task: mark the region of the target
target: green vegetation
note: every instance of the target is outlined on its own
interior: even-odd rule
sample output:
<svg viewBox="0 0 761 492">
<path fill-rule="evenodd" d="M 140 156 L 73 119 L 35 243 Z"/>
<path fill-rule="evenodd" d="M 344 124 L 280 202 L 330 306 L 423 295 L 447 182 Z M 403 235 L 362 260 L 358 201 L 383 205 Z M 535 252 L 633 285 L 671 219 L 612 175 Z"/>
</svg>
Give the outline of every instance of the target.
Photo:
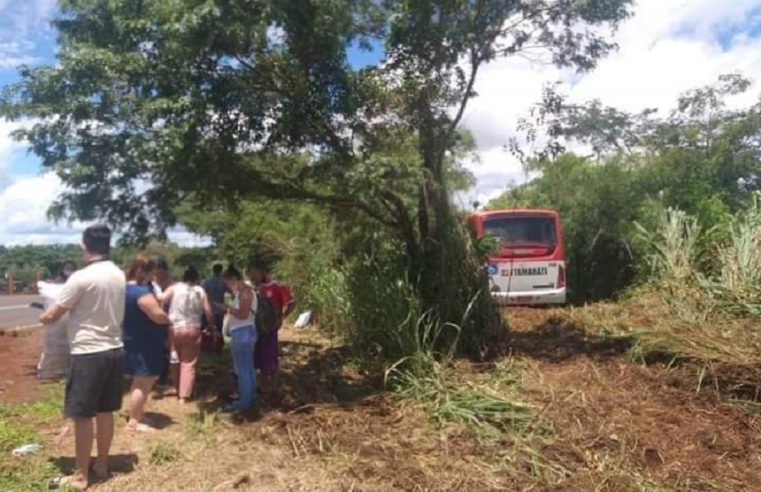
<svg viewBox="0 0 761 492">
<path fill-rule="evenodd" d="M 0 246 L 0 276 L 10 272 L 14 273 L 20 291 L 30 290 L 34 288 L 38 272 L 42 280 L 55 278 L 63 261 L 70 260 L 82 266 L 82 254 L 81 247 L 75 244 L 53 245 Z M 112 252 L 112 257 L 116 263 L 126 268 L 133 257 L 139 250 L 153 256 L 163 257 L 168 260 L 175 276 L 180 276 L 184 268 L 190 265 L 194 265 L 204 270 L 210 270 L 215 257 L 213 248 L 181 247 L 175 244 L 169 243 L 150 242 L 143 249 L 132 246 L 118 246 Z"/>
<path fill-rule="evenodd" d="M 631 0 L 551 1 L 454 0 L 381 2 L 369 0 L 323 0 L 312 2 L 159 0 L 61 2 L 56 25 L 60 45 L 56 65 L 22 69 L 20 82 L 5 89 L 0 99 L 0 114 L 12 119 L 35 118 L 39 123 L 16 134 L 28 140 L 46 169 L 55 171 L 67 187 L 50 211 L 52 218 L 104 219 L 136 242 L 165 238 L 167 228 L 183 221 L 183 206 L 212 215 L 196 223 L 211 230 L 230 221 L 213 222 L 216 212 L 240 217 L 247 204 L 264 198 L 313 204 L 328 214 L 351 239 L 339 245 L 348 272 L 360 267 L 364 257 L 389 258 L 392 264 L 372 266 L 380 272 L 394 272 L 394 282 L 408 282 L 423 312 L 432 310 L 440 322 L 464 322 L 460 351 L 477 356 L 502 327 L 501 320 L 488 297 L 474 252 L 452 206 L 451 192 L 468 179 L 460 164 L 473 148 L 473 141 L 459 127 L 481 67 L 496 58 L 519 55 L 541 44 L 552 64 L 581 71 L 588 70 L 615 47 L 606 35 L 630 14 Z M 350 64 L 348 53 L 354 47 L 381 51 L 379 63 L 357 69 Z M 363 306 L 351 306 L 357 333 L 366 325 Z M 394 250 L 398 255 L 373 256 L 376 250 Z M 471 316 L 462 317 L 474 298 L 477 305 Z M 238 240 L 232 235 L 221 242 L 233 246 Z"/>
<path fill-rule="evenodd" d="M 124 233 L 113 259 L 124 265 L 137 250 L 168 259 L 176 274 L 191 263 L 206 271 L 216 260 L 244 267 L 253 259 L 269 261 L 326 333 L 350 346 L 351 373 L 368 386 L 383 372 L 386 385 L 402 402 L 423 408 L 442 442 L 433 443 L 427 427 L 385 442 L 381 432 L 404 433 L 397 410 L 335 384 L 344 375 L 319 374 L 336 356 L 322 362 L 318 342 L 300 343 L 310 359 L 294 370 L 296 409 L 243 424 L 249 435 L 201 403 L 180 430 L 207 455 L 244 457 L 251 442 L 275 446 L 285 437 L 306 471 L 310 448 L 337 466 L 358 466 L 343 474 L 366 481 L 390 462 L 392 489 L 433 472 L 437 478 L 458 469 L 451 450 L 464 457 L 468 473 L 447 483 L 457 489 L 559 488 L 656 490 L 710 484 L 696 468 L 715 462 L 707 476 L 725 478 L 733 472 L 752 472 L 733 441 L 749 449 L 748 425 L 731 412 L 758 413 L 759 384 L 749 380 L 761 349 L 756 317 L 761 313 L 761 102 L 738 110 L 730 99 L 747 91 L 751 84 L 739 75 L 722 76 L 716 84 L 686 93 L 669 115 L 625 113 L 598 103 L 569 104 L 551 89 L 523 126 L 535 140 L 544 131 L 548 145 L 530 157 L 513 145 L 533 179 L 507 191 L 488 207 L 550 207 L 560 210 L 567 239 L 571 295 L 578 303 L 615 297 L 618 302 L 575 307 L 509 334 L 487 291 L 482 266 L 487 243 L 474 244 L 450 198 L 473 181 L 462 165 L 476 150 L 472 137 L 459 127 L 482 65 L 541 45 L 556 66 L 588 71 L 614 47 L 606 33 L 629 15 L 630 0 L 430 1 L 317 0 L 313 1 L 62 0 L 56 27 L 61 37 L 56 66 L 21 69 L 21 81 L 0 94 L 0 116 L 37 122 L 17 134 L 67 186 L 49 213 L 56 219 L 104 220 Z M 61 390 L 37 403 L 0 407 L 0 489 L 37 488 L 52 470 L 41 454 L 17 462 L 6 458 L 8 449 L 32 441 L 47 442 L 38 429 L 59 410 Z M 77 246 L 0 248 L 0 271 L 14 270 L 28 284 L 37 270 L 50 277 L 61 260 L 80 257 Z M 149 471 L 206 465 L 179 441 L 153 443 L 143 460 Z M 177 224 L 213 239 L 210 248 L 183 248 L 166 242 L 166 231 Z M 651 431 L 656 418 L 688 435 L 692 418 L 705 425 L 678 444 Z M 204 384 L 217 385 L 227 377 L 229 360 L 203 360 Z M 359 69 L 350 65 L 348 52 L 357 48 L 381 51 L 380 62 Z M 711 402 L 691 398 L 710 387 L 730 405 L 711 415 Z M 216 466 L 226 485 L 247 484 L 252 478 Z M 653 369 L 605 359 L 623 356 L 640 364 L 664 363 Z M 734 437 L 720 443 L 708 421 Z M 691 380 L 688 396 L 671 387 Z M 639 397 L 656 408 L 637 407 Z M 429 453 L 440 461 L 424 463 Z"/>
<path fill-rule="evenodd" d="M 167 443 L 157 443 L 151 447 L 149 454 L 149 463 L 155 466 L 163 466 L 178 461 L 182 455 L 179 449 Z"/>
<path fill-rule="evenodd" d="M 731 109 L 730 99 L 748 90 L 750 82 L 738 75 L 726 75 L 714 85 L 693 90 L 680 97 L 672 114 L 658 118 L 653 110 L 633 115 L 604 107 L 597 101 L 582 105 L 568 104 L 550 89 L 544 101 L 524 123 L 536 135 L 545 130 L 549 141 L 545 149 L 532 156 L 523 155 L 528 170 L 538 175 L 529 183 L 510 189 L 489 205 L 490 209 L 520 205 L 556 208 L 560 211 L 566 234 L 569 264 L 569 284 L 575 301 L 607 298 L 620 293 L 639 279 L 643 282 L 663 268 L 686 266 L 684 262 L 697 262 L 695 267 L 712 272 L 729 256 L 739 258 L 746 266 L 753 250 L 751 224 L 733 216 L 753 206 L 755 193 L 761 191 L 758 135 L 761 131 L 761 103 L 738 109 Z M 753 282 L 747 267 L 733 272 L 725 271 L 725 281 Z M 670 233 L 685 227 L 690 229 L 689 235 L 661 236 L 656 241 L 641 232 Z M 586 156 L 564 152 L 567 142 L 593 150 Z M 652 245 L 667 252 L 654 263 L 647 260 Z M 669 229 L 658 228 L 665 214 L 675 224 Z M 683 258 L 683 247 L 689 248 L 696 258 Z M 744 242 L 731 242 L 742 237 Z"/>
<path fill-rule="evenodd" d="M 0 404 L 0 490 L 25 491 L 41 490 L 47 481 L 55 472 L 54 466 L 48 462 L 45 452 L 37 452 L 20 459 L 11 456 L 11 450 L 23 445 L 34 443 L 46 446 L 50 444 L 50 439 L 43 436 L 40 432 L 50 420 L 61 413 L 63 397 L 63 384 L 57 384 L 45 388 L 43 396 L 34 403 L 14 404 Z"/>
</svg>

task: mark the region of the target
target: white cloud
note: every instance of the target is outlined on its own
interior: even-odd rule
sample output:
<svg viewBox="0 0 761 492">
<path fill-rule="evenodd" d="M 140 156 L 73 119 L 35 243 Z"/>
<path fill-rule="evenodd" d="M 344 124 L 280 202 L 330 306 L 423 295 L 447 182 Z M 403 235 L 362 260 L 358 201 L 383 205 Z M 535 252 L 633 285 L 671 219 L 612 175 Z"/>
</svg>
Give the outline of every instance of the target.
<svg viewBox="0 0 761 492">
<path fill-rule="evenodd" d="M 63 222 L 56 224 L 47 219 L 47 210 L 55 198 L 64 189 L 60 179 L 51 172 L 40 176 L 17 178 L 9 185 L 0 191 L 0 244 L 5 245 L 79 243 L 85 224 L 77 222 L 70 224 Z M 191 233 L 181 228 L 175 228 L 168 232 L 170 240 L 184 246 L 209 246 L 209 239 Z"/>
<path fill-rule="evenodd" d="M 11 165 L 16 152 L 27 148 L 26 143 L 17 141 L 10 136 L 12 132 L 23 127 L 27 122 L 9 122 L 0 118 L 0 190 L 9 184 L 11 180 Z"/>
<path fill-rule="evenodd" d="M 597 98 L 607 105 L 630 111 L 653 107 L 665 114 L 674 107 L 678 95 L 687 90 L 714 82 L 720 74 L 738 71 L 755 80 L 761 80 L 761 37 L 751 37 L 744 30 L 750 23 L 757 22 L 761 11 L 760 0 L 640 0 L 634 8 L 635 15 L 623 24 L 614 38 L 621 48 L 602 61 L 596 70 L 582 76 L 548 66 L 532 64 L 523 59 L 502 59 L 485 67 L 476 83 L 477 98 L 468 107 L 463 124 L 474 133 L 481 155 L 481 164 L 468 165 L 478 179 L 477 187 L 468 194 L 482 199 L 494 195 L 494 189 L 511 182 L 521 183 L 521 166 L 511 155 L 501 149 L 517 132 L 518 118 L 526 115 L 532 105 L 539 101 L 544 84 L 559 81 L 571 100 L 579 102 Z M 758 83 L 743 99 L 742 104 L 758 97 L 759 87 Z"/>
<path fill-rule="evenodd" d="M 66 224 L 56 225 L 48 221 L 46 217 L 47 210 L 54 198 L 61 189 L 60 181 L 53 173 L 40 176 L 17 179 L 0 192 L 0 217 L 4 218 L 0 224 L 0 244 L 9 245 L 37 243 L 78 243 L 81 232 L 81 225 L 67 226 Z"/>
<path fill-rule="evenodd" d="M 57 0 L 29 0 L 23 1 L 13 0 L 0 0 L 0 70 L 14 68 L 22 64 L 30 64 L 40 61 L 33 53 L 39 41 L 51 35 L 52 29 L 49 22 L 57 4 Z"/>
</svg>

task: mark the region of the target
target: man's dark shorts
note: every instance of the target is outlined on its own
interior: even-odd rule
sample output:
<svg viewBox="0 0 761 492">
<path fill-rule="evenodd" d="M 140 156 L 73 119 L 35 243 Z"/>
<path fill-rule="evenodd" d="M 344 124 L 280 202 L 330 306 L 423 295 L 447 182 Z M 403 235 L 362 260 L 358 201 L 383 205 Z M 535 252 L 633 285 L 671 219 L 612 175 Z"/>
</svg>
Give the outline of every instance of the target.
<svg viewBox="0 0 761 492">
<path fill-rule="evenodd" d="M 124 372 L 124 354 L 122 348 L 90 354 L 72 355 L 70 359 L 69 370 L 66 383 L 65 402 L 65 417 L 70 418 L 85 418 L 92 417 L 99 413 L 104 413 L 118 411 L 121 407 L 123 394 Z"/>
</svg>

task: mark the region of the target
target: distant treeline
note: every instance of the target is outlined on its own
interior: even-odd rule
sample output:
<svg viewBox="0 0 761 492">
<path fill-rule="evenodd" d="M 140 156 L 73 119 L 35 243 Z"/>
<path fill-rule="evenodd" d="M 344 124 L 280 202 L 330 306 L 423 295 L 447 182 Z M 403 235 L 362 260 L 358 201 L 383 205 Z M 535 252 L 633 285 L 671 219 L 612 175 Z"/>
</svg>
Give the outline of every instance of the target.
<svg viewBox="0 0 761 492">
<path fill-rule="evenodd" d="M 56 277 L 62 261 L 71 260 L 81 267 L 82 261 L 82 252 L 80 246 L 76 244 L 54 244 L 45 245 L 0 246 L 0 277 L 5 280 L 7 273 L 13 273 L 16 280 L 20 282 L 20 289 L 28 289 L 33 287 L 38 272 L 43 279 Z M 116 246 L 112 252 L 112 259 L 121 266 L 126 266 L 132 256 L 139 252 L 166 259 L 174 273 L 179 275 L 184 268 L 192 264 L 204 272 L 211 269 L 211 264 L 215 261 L 214 248 L 182 247 L 172 243 L 153 243 L 142 249 L 131 247 Z"/>
</svg>

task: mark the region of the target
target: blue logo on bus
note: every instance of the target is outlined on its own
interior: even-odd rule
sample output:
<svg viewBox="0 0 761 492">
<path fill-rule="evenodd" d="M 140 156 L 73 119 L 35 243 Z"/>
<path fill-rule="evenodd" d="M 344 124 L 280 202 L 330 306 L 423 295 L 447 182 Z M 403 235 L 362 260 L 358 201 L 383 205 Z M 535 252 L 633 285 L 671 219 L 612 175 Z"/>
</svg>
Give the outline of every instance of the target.
<svg viewBox="0 0 761 492">
<path fill-rule="evenodd" d="M 487 268 L 487 271 L 489 275 L 496 275 L 498 272 L 498 266 L 495 264 L 489 264 Z"/>
</svg>

